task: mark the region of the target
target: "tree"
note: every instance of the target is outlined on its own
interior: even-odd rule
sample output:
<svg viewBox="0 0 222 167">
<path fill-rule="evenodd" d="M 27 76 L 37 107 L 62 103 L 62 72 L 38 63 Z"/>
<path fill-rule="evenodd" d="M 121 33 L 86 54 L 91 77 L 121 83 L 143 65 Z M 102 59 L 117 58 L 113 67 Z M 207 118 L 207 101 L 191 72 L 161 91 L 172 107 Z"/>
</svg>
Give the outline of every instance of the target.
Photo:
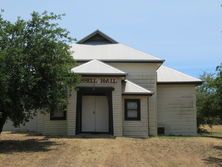
<svg viewBox="0 0 222 167">
<path fill-rule="evenodd" d="M 216 72 L 216 76 L 214 84 L 215 90 L 216 88 L 216 92 L 215 97 L 216 95 L 215 104 L 215 110 L 220 119 L 220 120 L 222 124 L 222 62 L 218 67 L 217 65 Z"/>
<path fill-rule="evenodd" d="M 222 122 L 222 64 L 216 68 L 216 73 L 214 74 L 204 73 L 201 77 L 201 78 L 204 82 L 202 85 L 197 88 L 197 120 L 198 126 L 208 124 L 206 125 L 212 126 L 213 124 L 217 124 Z"/>
<path fill-rule="evenodd" d="M 72 90 L 78 81 L 78 76 L 71 72 L 71 69 L 75 64 L 74 60 L 71 56 L 70 48 L 68 44 L 74 40 L 69 36 L 69 32 L 58 25 L 57 21 L 61 19 L 63 15 L 57 15 L 53 13 L 48 14 L 47 12 L 40 14 L 36 12 L 32 12 L 30 21 L 19 18 L 15 23 L 5 20 L 0 14 L 0 96 L 0 110 L 1 114 L 0 121 L 0 134 L 7 119 L 11 119 L 15 127 L 26 122 L 40 111 L 52 112 L 59 109 L 66 110 L 67 103 L 69 94 L 67 90 Z"/>
<path fill-rule="evenodd" d="M 216 120 L 215 121 L 216 114 L 214 110 L 214 106 L 215 90 L 212 86 L 214 81 L 214 78 L 212 74 L 204 73 L 200 78 L 205 82 L 200 86 L 197 89 L 197 121 L 198 127 L 203 124 L 207 124 L 210 125 L 214 124 Z"/>
</svg>

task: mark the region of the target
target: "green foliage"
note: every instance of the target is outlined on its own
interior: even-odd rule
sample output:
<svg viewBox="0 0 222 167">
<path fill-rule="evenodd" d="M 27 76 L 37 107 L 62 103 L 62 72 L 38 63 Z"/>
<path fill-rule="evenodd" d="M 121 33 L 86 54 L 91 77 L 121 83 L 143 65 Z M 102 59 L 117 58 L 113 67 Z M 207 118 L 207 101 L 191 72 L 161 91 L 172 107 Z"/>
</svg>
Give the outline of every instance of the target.
<svg viewBox="0 0 222 167">
<path fill-rule="evenodd" d="M 40 14 L 36 12 L 32 12 L 30 21 L 19 18 L 13 23 L 6 20 L 0 15 L 0 96 L 0 112 L 2 112 L 2 118 L 0 118 L 0 122 L 4 122 L 3 118 L 9 118 L 13 121 L 15 126 L 17 126 L 27 121 L 32 117 L 40 110 L 53 111 L 61 107 L 65 109 L 67 105 L 68 91 L 72 89 L 78 81 L 78 78 L 75 74 L 71 73 L 71 69 L 75 64 L 74 60 L 71 56 L 69 44 L 73 39 L 69 36 L 69 32 L 59 26 L 56 22 L 62 18 L 62 15 L 57 15 L 52 13 L 48 14 L 47 12 Z M 1 123 L 0 124 L 0 131 L 1 129 Z"/>
<path fill-rule="evenodd" d="M 198 126 L 207 124 L 210 126 L 214 125 L 212 124 L 217 124 L 222 122 L 222 64 L 216 68 L 216 72 L 215 74 L 211 74 L 205 73 L 201 76 L 201 78 L 204 82 L 202 85 L 197 88 L 197 118 Z"/>
</svg>

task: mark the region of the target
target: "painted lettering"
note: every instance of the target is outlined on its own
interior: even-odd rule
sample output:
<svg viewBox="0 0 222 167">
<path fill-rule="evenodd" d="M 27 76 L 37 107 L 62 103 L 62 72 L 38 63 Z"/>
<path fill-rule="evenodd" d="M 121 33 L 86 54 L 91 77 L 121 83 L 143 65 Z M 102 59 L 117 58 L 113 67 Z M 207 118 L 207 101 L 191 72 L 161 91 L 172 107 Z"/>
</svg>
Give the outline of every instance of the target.
<svg viewBox="0 0 222 167">
<path fill-rule="evenodd" d="M 97 79 L 95 78 L 82 78 L 81 81 L 83 83 L 97 83 Z"/>
<path fill-rule="evenodd" d="M 87 78 L 83 77 L 82 79 L 81 77 L 81 82 L 84 83 L 93 83 L 98 84 L 96 83 L 100 84 L 98 83 L 102 84 L 117 83 L 117 79 L 115 78 Z"/>
</svg>

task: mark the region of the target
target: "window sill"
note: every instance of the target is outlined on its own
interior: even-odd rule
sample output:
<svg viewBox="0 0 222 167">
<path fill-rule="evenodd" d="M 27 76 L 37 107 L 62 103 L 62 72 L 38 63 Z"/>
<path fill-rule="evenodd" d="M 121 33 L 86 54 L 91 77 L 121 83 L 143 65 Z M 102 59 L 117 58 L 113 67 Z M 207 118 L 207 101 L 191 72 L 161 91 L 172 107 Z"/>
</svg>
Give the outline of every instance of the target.
<svg viewBox="0 0 222 167">
<path fill-rule="evenodd" d="M 141 119 L 126 119 L 123 121 L 141 121 Z"/>
<path fill-rule="evenodd" d="M 53 117 L 55 118 L 50 118 L 51 121 L 58 120 L 66 120 L 66 118 L 58 117 L 59 118 Z"/>
</svg>

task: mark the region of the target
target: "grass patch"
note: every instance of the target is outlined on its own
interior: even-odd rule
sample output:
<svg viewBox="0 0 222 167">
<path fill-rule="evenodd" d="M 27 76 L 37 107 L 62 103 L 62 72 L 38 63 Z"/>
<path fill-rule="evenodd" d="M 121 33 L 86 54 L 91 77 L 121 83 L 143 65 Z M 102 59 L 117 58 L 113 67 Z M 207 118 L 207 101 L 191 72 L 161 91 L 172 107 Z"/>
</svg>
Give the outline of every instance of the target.
<svg viewBox="0 0 222 167">
<path fill-rule="evenodd" d="M 201 136 L 211 137 L 220 138 L 222 139 L 222 125 L 215 125 L 211 127 L 210 127 L 207 125 L 201 127 L 204 131 L 205 132 L 201 133 Z"/>
</svg>

